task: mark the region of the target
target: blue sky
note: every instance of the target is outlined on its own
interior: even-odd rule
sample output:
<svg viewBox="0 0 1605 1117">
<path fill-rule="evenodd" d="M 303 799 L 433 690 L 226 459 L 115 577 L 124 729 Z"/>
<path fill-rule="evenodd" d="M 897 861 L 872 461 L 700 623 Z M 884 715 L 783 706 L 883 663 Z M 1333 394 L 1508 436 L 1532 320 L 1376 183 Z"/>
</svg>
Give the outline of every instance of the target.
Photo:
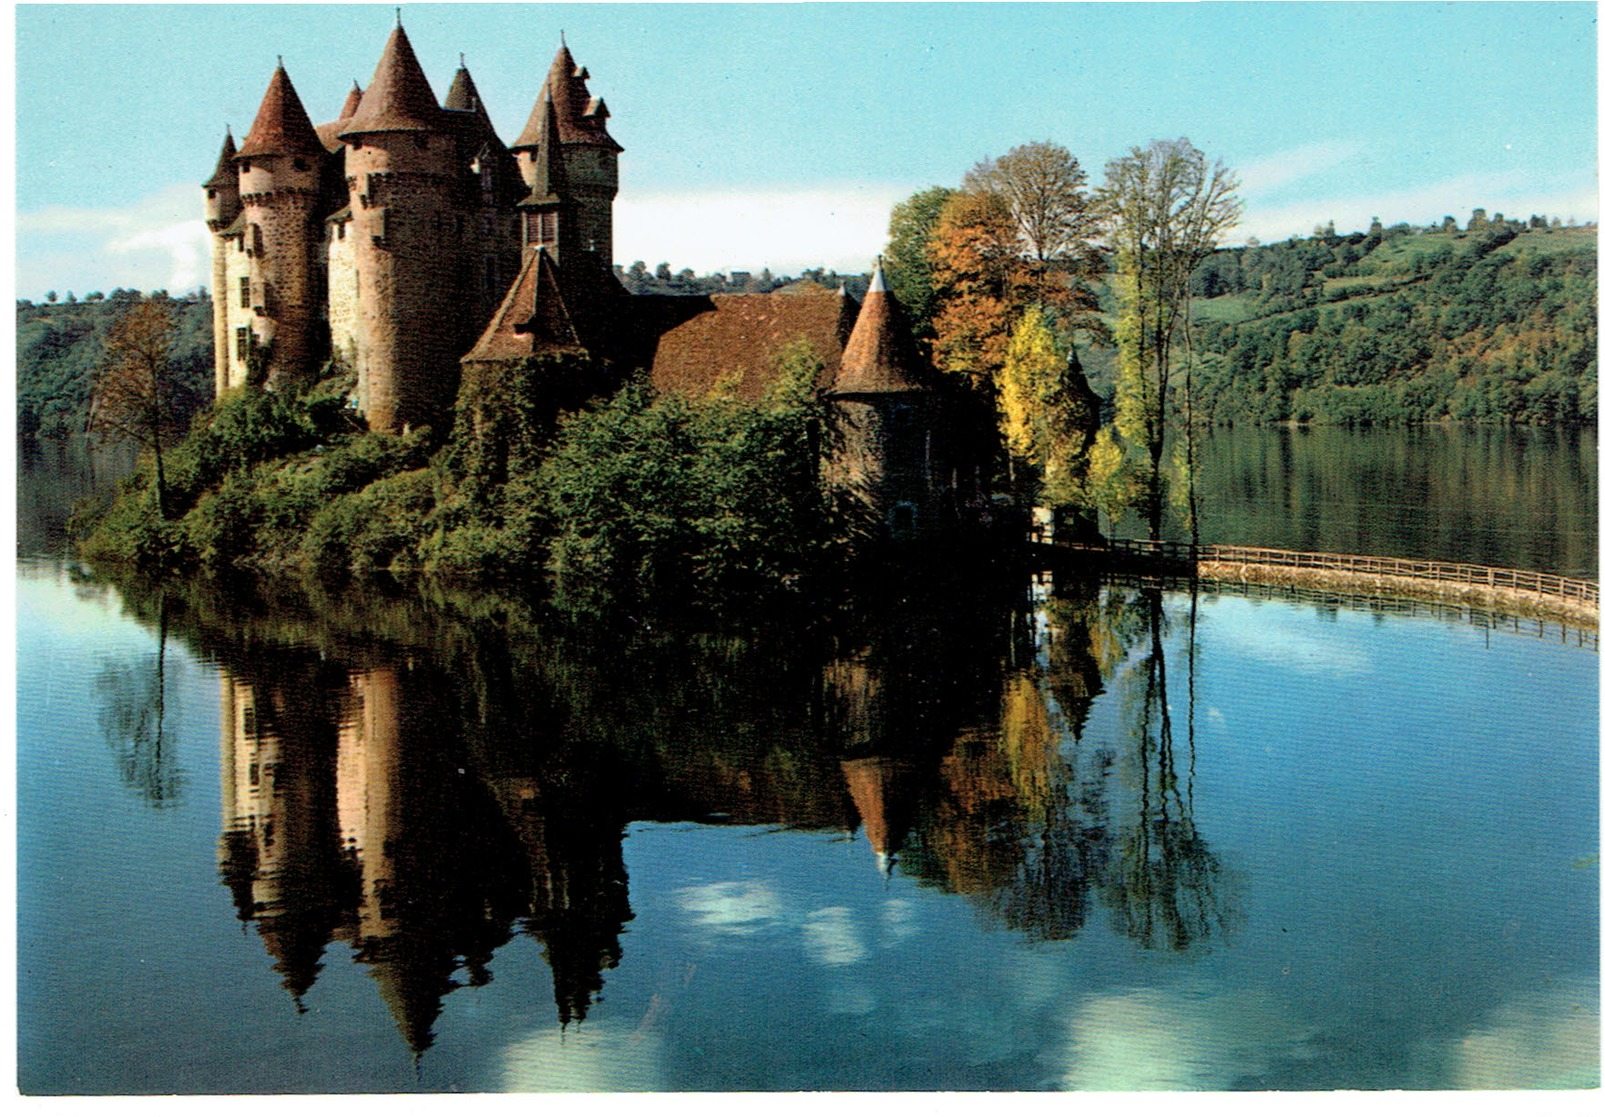
<svg viewBox="0 0 1605 1117">
<path fill-rule="evenodd" d="M 890 205 L 929 184 L 956 185 L 971 164 L 1030 140 L 1051 140 L 1071 149 L 1097 184 L 1108 160 L 1150 140 L 1183 135 L 1242 174 L 1246 217 L 1232 239 L 1286 237 L 1331 218 L 1344 231 L 1370 220 L 1426 222 L 1474 208 L 1593 221 L 1597 212 L 1596 5 L 1589 3 L 1415 3 L 402 5 L 402 19 L 438 97 L 443 96 L 462 52 L 504 140 L 520 131 L 562 33 L 612 111 L 612 132 L 625 148 L 616 214 L 618 262 L 729 269 L 865 268 L 883 244 Z M 279 54 L 315 122 L 333 119 L 353 78 L 366 86 L 395 16 L 389 5 L 18 5 L 16 9 L 16 293 L 133 287 L 183 290 L 206 281 L 199 183 L 211 173 L 226 123 L 244 137 Z"/>
</svg>

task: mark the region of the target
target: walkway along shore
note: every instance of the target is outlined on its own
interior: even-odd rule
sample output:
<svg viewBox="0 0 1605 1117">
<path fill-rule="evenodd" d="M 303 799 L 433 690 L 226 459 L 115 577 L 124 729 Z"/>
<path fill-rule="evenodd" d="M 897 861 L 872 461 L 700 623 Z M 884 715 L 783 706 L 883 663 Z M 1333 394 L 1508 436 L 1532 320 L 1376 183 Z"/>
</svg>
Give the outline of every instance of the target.
<svg viewBox="0 0 1605 1117">
<path fill-rule="evenodd" d="M 1099 544 L 1061 544 L 1032 541 L 1030 555 L 1052 567 L 1075 565 L 1133 573 L 1182 575 L 1218 583 L 1287 586 L 1373 596 L 1429 600 L 1560 620 L 1597 629 L 1599 620 L 1599 582 L 1550 574 L 1466 564 L 1385 557 L 1301 552 L 1265 548 L 1207 544 L 1198 546 L 1162 540 L 1112 540 Z"/>
</svg>

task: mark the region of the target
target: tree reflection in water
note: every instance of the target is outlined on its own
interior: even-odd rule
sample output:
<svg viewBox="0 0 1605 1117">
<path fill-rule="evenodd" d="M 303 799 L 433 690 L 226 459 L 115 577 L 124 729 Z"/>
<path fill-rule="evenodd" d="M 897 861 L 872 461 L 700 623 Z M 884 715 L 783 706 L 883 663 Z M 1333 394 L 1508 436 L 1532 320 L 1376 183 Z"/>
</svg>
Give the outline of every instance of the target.
<svg viewBox="0 0 1605 1117">
<path fill-rule="evenodd" d="M 94 687 L 101 697 L 98 718 L 101 731 L 113 753 L 121 780 L 153 807 L 164 808 L 180 804 L 187 779 L 178 765 L 174 745 L 174 728 L 168 713 L 167 613 L 159 595 L 156 606 L 157 650 L 153 653 L 106 662 L 98 672 Z"/>
<path fill-rule="evenodd" d="M 621 955 L 620 935 L 631 914 L 623 846 L 626 825 L 648 819 L 863 834 L 879 869 L 962 897 L 986 917 L 1032 940 L 1070 940 L 1103 904 L 1115 929 L 1148 947 L 1184 950 L 1222 928 L 1216 862 L 1193 823 L 1190 783 L 1179 774 L 1166 671 L 1167 621 L 1159 589 L 997 578 L 962 588 L 873 587 L 842 617 L 806 628 L 758 619 L 711 632 L 662 624 L 573 624 L 516 601 L 440 591 L 434 599 L 262 590 L 241 594 L 199 584 L 164 590 L 123 587 L 131 608 L 219 666 L 225 811 L 218 866 L 242 920 L 255 926 L 297 1006 L 317 979 L 328 944 L 341 940 L 370 972 L 408 1045 L 421 1054 L 450 991 L 490 981 L 493 955 L 516 934 L 539 939 L 550 967 L 558 1021 L 583 1021 Z M 1186 764 L 1191 765 L 1192 613 L 1188 619 Z M 1119 708 L 1097 702 L 1111 686 Z M 128 719 L 110 699 L 108 720 Z"/>
</svg>

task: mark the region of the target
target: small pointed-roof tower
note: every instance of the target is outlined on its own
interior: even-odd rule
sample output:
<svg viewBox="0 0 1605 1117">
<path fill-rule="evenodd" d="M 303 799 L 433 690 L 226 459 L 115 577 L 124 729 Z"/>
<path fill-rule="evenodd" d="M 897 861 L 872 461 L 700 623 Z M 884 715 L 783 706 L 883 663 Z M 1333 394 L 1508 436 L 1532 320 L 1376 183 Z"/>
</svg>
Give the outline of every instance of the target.
<svg viewBox="0 0 1605 1117">
<path fill-rule="evenodd" d="M 443 107 L 451 110 L 484 113 L 483 103 L 471 76 L 466 67 L 465 59 L 460 55 L 460 67 L 456 72 L 444 103 Z"/>
<path fill-rule="evenodd" d="M 226 128 L 225 140 L 212 176 L 201 185 L 209 189 L 234 185 L 237 181 L 237 171 L 234 161 L 237 151 L 231 130 Z"/>
<path fill-rule="evenodd" d="M 278 155 L 322 157 L 325 150 L 284 68 L 281 60 L 273 75 L 252 127 L 236 155 L 237 159 Z"/>
<path fill-rule="evenodd" d="M 607 133 L 606 122 L 610 114 L 603 100 L 591 97 L 586 84 L 589 72 L 577 66 L 565 42 L 558 49 L 525 128 L 511 148 L 514 152 L 535 147 L 539 143 L 543 119 L 543 102 L 550 100 L 555 106 L 561 141 L 565 144 L 576 144 L 603 147 L 618 153 L 624 149 Z"/>
<path fill-rule="evenodd" d="M 362 90 L 359 84 L 354 80 L 351 89 L 346 98 L 337 120 L 344 121 L 354 118 L 359 108 L 362 97 Z"/>
<path fill-rule="evenodd" d="M 557 205 L 567 201 L 568 185 L 565 162 L 561 144 L 554 141 L 559 135 L 556 106 L 548 99 L 544 104 L 534 161 L 534 166 L 529 195 L 519 205 L 528 207 Z"/>
<path fill-rule="evenodd" d="M 529 254 L 516 280 L 474 347 L 463 359 L 464 364 L 517 360 L 535 353 L 584 348 L 581 338 L 561 289 L 558 272 L 543 245 Z"/>
<path fill-rule="evenodd" d="M 390 36 L 355 115 L 340 134 L 341 138 L 373 132 L 438 132 L 443 130 L 440 107 L 424 74 L 404 30 L 398 22 Z"/>
<path fill-rule="evenodd" d="M 844 352 L 831 394 L 876 394 L 930 390 L 902 313 L 886 281 L 881 261 L 878 257 L 872 279 Z"/>
</svg>

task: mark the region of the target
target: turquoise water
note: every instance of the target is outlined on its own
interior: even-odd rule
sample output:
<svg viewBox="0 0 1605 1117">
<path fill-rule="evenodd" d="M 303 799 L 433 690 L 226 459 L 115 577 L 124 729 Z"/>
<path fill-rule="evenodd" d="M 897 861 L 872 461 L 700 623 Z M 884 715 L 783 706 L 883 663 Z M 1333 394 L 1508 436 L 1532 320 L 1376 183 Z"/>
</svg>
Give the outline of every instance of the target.
<svg viewBox="0 0 1605 1117">
<path fill-rule="evenodd" d="M 19 1081 L 25 1093 L 876 1089 L 1359 1089 L 1597 1086 L 1599 1065 L 1598 656 L 1592 635 L 1443 613 L 1416 616 L 1144 586 L 1003 581 L 964 600 L 884 601 L 816 631 L 751 627 L 721 634 L 575 627 L 482 598 L 419 601 L 105 586 L 50 561 L 23 563 L 18 582 Z"/>
</svg>

